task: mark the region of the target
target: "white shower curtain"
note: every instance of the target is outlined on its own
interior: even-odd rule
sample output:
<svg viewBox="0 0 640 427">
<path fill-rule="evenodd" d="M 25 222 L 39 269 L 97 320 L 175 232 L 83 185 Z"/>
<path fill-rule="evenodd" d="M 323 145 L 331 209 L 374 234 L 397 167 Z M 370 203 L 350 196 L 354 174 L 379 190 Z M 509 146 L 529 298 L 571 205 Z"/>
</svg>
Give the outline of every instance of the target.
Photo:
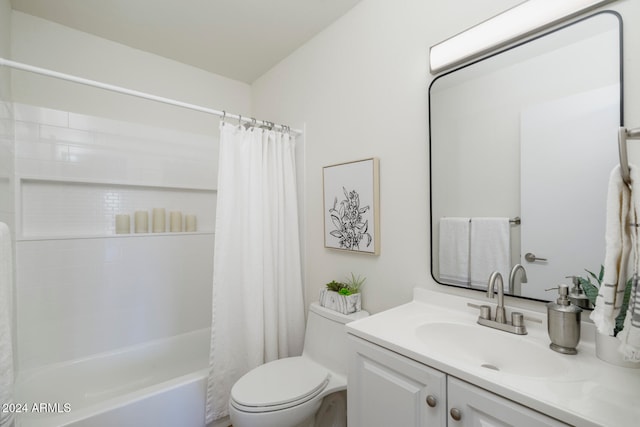
<svg viewBox="0 0 640 427">
<path fill-rule="evenodd" d="M 6 405 L 13 404 L 13 392 L 14 372 L 12 338 L 13 294 L 13 265 L 12 242 L 9 227 L 4 223 L 0 222 L 0 406 L 5 409 L 0 409 L 0 427 L 13 425 L 13 415 L 12 411 L 6 411 Z"/>
<path fill-rule="evenodd" d="M 228 403 L 231 387 L 242 375 L 260 364 L 280 358 L 302 354 L 304 334 L 304 307 L 302 291 L 295 169 L 295 138 L 287 133 L 237 126 L 222 122 L 220 128 L 220 146 L 214 263 L 212 321 L 209 374 L 207 388 L 206 423 L 228 415 Z"/>
</svg>

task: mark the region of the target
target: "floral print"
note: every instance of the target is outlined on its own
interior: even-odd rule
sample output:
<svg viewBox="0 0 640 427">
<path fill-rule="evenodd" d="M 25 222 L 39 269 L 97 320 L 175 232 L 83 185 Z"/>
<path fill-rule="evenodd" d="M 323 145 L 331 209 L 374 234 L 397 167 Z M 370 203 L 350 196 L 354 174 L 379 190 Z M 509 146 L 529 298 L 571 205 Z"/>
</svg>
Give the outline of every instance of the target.
<svg viewBox="0 0 640 427">
<path fill-rule="evenodd" d="M 368 220 L 363 221 L 362 215 L 370 209 L 369 205 L 361 208 L 358 192 L 354 190 L 350 191 L 343 187 L 345 198 L 338 205 L 338 197 L 334 199 L 333 208 L 329 209 L 329 213 L 335 229 L 330 232 L 330 235 L 339 239 L 340 249 L 359 250 L 362 242 L 367 247 L 371 244 L 372 238 L 368 232 Z"/>
</svg>

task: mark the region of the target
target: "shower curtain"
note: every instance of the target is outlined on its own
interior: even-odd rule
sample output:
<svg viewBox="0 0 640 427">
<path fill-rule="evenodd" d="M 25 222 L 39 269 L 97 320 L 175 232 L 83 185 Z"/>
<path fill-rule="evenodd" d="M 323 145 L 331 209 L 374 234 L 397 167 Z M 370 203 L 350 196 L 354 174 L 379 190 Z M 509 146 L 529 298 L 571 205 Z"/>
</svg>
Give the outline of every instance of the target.
<svg viewBox="0 0 640 427">
<path fill-rule="evenodd" d="M 300 355 L 302 351 L 304 335 L 304 309 L 301 276 L 295 169 L 295 138 L 287 133 L 255 128 L 231 125 L 223 121 L 220 126 L 220 144 L 214 262 L 212 320 L 209 374 L 207 388 L 206 423 L 228 415 L 228 403 L 231 387 L 243 374 L 262 364 L 279 358 Z"/>
<path fill-rule="evenodd" d="M 13 389 L 14 373 L 12 340 L 13 292 L 13 266 L 12 243 L 9 227 L 4 223 L 0 222 L 0 404 L 2 408 L 13 403 Z M 12 426 L 13 415 L 12 411 L 6 411 L 0 408 L 0 427 Z"/>
</svg>

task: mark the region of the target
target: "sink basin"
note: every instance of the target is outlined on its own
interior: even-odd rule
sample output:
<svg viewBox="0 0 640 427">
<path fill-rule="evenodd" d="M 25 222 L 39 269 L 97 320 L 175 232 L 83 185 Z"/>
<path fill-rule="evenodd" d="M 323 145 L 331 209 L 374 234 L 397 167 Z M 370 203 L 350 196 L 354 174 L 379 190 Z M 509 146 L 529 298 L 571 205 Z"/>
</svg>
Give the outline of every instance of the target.
<svg viewBox="0 0 640 427">
<path fill-rule="evenodd" d="M 541 378 L 561 375 L 569 370 L 571 366 L 567 357 L 554 352 L 547 346 L 536 342 L 526 336 L 516 335 L 475 324 L 468 324 L 445 322 L 430 322 L 417 327 L 416 332 L 417 338 L 428 346 L 438 350 L 438 354 L 450 362 L 456 361 L 473 366 L 512 375 Z"/>
</svg>

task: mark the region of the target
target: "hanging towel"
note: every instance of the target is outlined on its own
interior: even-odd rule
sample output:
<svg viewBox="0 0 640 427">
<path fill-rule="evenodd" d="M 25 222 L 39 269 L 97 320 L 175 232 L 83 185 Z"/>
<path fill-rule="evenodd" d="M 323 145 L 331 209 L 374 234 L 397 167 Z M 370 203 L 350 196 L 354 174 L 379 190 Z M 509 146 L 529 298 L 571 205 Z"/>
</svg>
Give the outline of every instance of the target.
<svg viewBox="0 0 640 427">
<path fill-rule="evenodd" d="M 509 218 L 471 218 L 470 236 L 470 269 L 471 287 L 486 289 L 489 277 L 493 271 L 498 271 L 503 277 L 504 290 L 508 290 L 508 277 L 511 265 L 510 258 L 510 227 Z"/>
<path fill-rule="evenodd" d="M 0 406 L 4 408 L 6 404 L 12 403 L 14 374 L 13 369 L 12 332 L 12 267 L 13 263 L 12 258 L 12 248 L 10 232 L 6 224 L 0 222 Z M 11 426 L 13 416 L 11 412 L 0 411 L 0 426 Z"/>
<path fill-rule="evenodd" d="M 470 286 L 469 265 L 470 235 L 470 218 L 446 217 L 440 218 L 439 231 L 439 277 L 441 281 L 454 284 L 466 286 Z"/>
<path fill-rule="evenodd" d="M 617 337 L 621 341 L 621 345 L 619 349 L 624 355 L 626 360 L 640 362 L 640 287 L 637 280 L 634 280 L 629 302 L 628 308 L 623 327 L 623 330 L 618 333 Z M 631 222 L 637 224 L 640 211 L 640 176 L 638 176 L 638 168 L 630 165 L 631 193 L 632 206 L 629 217 Z M 640 270 L 640 249 L 638 246 L 638 227 L 631 226 L 626 228 L 630 231 L 631 237 L 632 250 L 634 257 L 634 276 L 638 274 Z"/>
<path fill-rule="evenodd" d="M 627 267 L 631 250 L 631 240 L 629 223 L 632 222 L 630 216 L 631 210 L 631 192 L 628 186 L 623 182 L 619 164 L 611 171 L 608 189 L 606 213 L 604 274 L 602 282 L 596 301 L 596 305 L 590 316 L 599 332 L 608 335 L 613 335 L 615 324 L 615 320 L 621 309 L 627 279 L 629 275 Z"/>
</svg>

